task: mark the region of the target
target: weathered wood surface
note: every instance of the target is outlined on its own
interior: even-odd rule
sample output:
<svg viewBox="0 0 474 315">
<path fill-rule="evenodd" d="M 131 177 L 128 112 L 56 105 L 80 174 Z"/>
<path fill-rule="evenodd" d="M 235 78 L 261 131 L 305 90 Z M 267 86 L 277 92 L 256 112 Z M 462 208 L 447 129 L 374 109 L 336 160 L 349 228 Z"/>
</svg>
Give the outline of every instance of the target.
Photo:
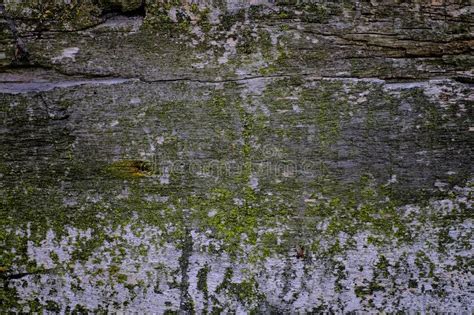
<svg viewBox="0 0 474 315">
<path fill-rule="evenodd" d="M 0 225 L 0 311 L 69 311 L 202 312 L 417 311 L 472 312 L 472 196 L 473 8 L 468 1 L 399 3 L 381 2 L 302 3 L 228 2 L 190 3 L 125 1 L 40 2 L 7 2 L 1 7 L 0 32 Z"/>
</svg>

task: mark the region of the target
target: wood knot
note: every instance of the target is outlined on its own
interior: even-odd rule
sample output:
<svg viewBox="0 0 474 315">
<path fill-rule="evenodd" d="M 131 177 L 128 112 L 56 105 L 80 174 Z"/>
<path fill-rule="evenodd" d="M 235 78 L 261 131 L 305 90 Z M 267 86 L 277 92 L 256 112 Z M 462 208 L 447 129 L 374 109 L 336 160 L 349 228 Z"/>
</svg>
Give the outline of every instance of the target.
<svg viewBox="0 0 474 315">
<path fill-rule="evenodd" d="M 124 177 L 122 178 L 133 177 L 139 177 L 150 176 L 153 172 L 153 168 L 151 163 L 147 161 L 137 160 L 121 160 L 115 162 L 110 165 L 109 169 L 112 173 L 118 177 Z"/>
</svg>

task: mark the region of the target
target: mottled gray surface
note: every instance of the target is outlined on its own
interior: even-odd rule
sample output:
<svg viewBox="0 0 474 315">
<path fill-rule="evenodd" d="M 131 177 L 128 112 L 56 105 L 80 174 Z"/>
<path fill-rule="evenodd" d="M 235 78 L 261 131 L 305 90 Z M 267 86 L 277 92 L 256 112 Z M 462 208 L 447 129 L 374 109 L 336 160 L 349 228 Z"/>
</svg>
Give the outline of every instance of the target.
<svg viewBox="0 0 474 315">
<path fill-rule="evenodd" d="M 0 196 L 0 282 L 0 311 L 48 312 L 125 311 L 152 313 L 359 311 L 472 313 L 472 141 L 473 65 L 472 6 L 463 1 L 404 4 L 346 2 L 337 4 L 242 2 L 189 3 L 123 0 L 44 3 L 7 1 L 0 11 Z"/>
</svg>

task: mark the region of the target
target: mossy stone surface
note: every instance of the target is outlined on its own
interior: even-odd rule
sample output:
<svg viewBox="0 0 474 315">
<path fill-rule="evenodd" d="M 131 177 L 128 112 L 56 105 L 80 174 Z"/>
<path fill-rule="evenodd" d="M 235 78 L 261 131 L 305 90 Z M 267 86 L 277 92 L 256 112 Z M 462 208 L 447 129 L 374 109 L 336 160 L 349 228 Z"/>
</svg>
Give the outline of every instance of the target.
<svg viewBox="0 0 474 315">
<path fill-rule="evenodd" d="M 281 2 L 245 4 L 232 1 L 201 3 L 145 1 L 39 2 L 7 3 L 0 50 L 7 52 L 0 64 L 0 312 L 98 312 L 179 313 L 434 312 L 468 313 L 473 310 L 469 268 L 472 249 L 472 83 L 468 5 L 460 3 L 448 6 L 396 4 L 374 1 L 355 5 Z M 18 61 L 18 42 L 29 58 Z"/>
</svg>

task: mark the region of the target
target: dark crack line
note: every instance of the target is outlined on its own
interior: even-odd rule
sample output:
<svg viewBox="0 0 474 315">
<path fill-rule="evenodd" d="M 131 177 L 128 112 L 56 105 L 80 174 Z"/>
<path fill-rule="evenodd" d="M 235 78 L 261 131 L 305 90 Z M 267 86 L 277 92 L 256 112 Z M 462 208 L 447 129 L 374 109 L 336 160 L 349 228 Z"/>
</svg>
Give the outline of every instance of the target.
<svg viewBox="0 0 474 315">
<path fill-rule="evenodd" d="M 53 268 L 51 269 L 40 270 L 33 272 L 24 272 L 18 273 L 0 274 L 0 280 L 3 280 L 3 285 L 4 289 L 7 288 L 11 280 L 18 280 L 28 276 L 49 274 L 57 270 L 57 269 Z"/>
<path fill-rule="evenodd" d="M 356 32 L 340 33 L 336 32 L 332 33 L 327 33 L 311 29 L 304 29 L 303 33 L 314 35 L 326 38 L 335 38 L 346 41 L 353 42 L 353 45 L 359 45 L 356 43 L 370 43 L 371 39 L 378 38 L 388 37 L 391 39 L 396 39 L 395 43 L 399 42 L 420 43 L 437 45 L 442 44 L 445 46 L 452 44 L 465 43 L 468 48 L 470 43 L 474 38 L 474 37 L 468 34 L 464 34 L 456 36 L 450 40 L 419 39 L 409 38 L 406 34 L 394 33 L 387 33 L 365 32 Z M 373 37 L 365 38 L 355 38 L 352 36 L 364 36 L 367 35 L 373 35 Z M 382 46 L 380 47 L 398 48 L 402 48 L 397 46 Z"/>
<path fill-rule="evenodd" d="M 180 310 L 187 313 L 193 311 L 193 306 L 192 299 L 189 293 L 189 277 L 188 273 L 189 267 L 189 260 L 192 253 L 193 247 L 193 243 L 192 236 L 190 230 L 186 227 L 184 232 L 184 236 L 182 240 L 182 254 L 179 259 L 179 263 L 181 272 L 180 295 Z"/>
<path fill-rule="evenodd" d="M 14 94 L 30 92 L 43 92 L 58 88 L 65 88 L 82 85 L 108 85 L 138 82 L 150 84 L 187 82 L 191 83 L 206 84 L 214 84 L 237 83 L 243 84 L 249 81 L 256 80 L 264 80 L 283 79 L 299 77 L 307 78 L 311 80 L 362 80 L 378 82 L 382 84 L 403 83 L 426 82 L 431 80 L 448 79 L 454 80 L 461 83 L 470 82 L 472 78 L 463 78 L 458 75 L 429 77 L 420 80 L 413 77 L 403 76 L 379 77 L 345 76 L 333 76 L 315 73 L 295 73 L 267 75 L 266 76 L 260 75 L 248 76 L 240 78 L 233 78 L 218 80 L 210 80 L 187 77 L 175 78 L 149 79 L 145 77 L 127 76 L 122 76 L 113 73 L 103 74 L 79 73 L 68 73 L 52 67 L 43 66 L 39 66 L 38 69 L 45 69 L 50 70 L 54 73 L 60 74 L 70 79 L 69 80 L 42 82 L 28 81 L 0 81 L 0 89 L 2 85 L 8 90 L 14 90 L 14 86 L 18 85 L 18 92 L 10 92 Z M 29 90 L 26 88 L 28 84 L 35 86 L 35 84 L 45 85 L 44 89 L 38 88 Z M 9 93 L 4 91 L 3 93 Z"/>
<path fill-rule="evenodd" d="M 205 80 L 185 78 L 167 79 L 162 79 L 152 80 L 136 77 L 126 78 L 130 80 L 136 80 L 145 83 L 153 84 L 154 83 L 192 82 L 206 84 L 236 83 L 262 79 L 279 79 L 301 77 L 308 77 L 315 80 L 356 80 L 377 81 L 377 82 L 390 84 L 397 83 L 403 83 L 426 82 L 432 80 L 448 79 L 454 80 L 454 77 L 431 77 L 424 80 L 416 80 L 412 77 L 397 76 L 393 76 L 389 78 L 371 77 L 347 76 L 330 76 L 313 73 L 294 73 L 296 74 L 260 76 L 252 76 L 234 79 L 216 80 Z"/>
<path fill-rule="evenodd" d="M 280 75 L 258 76 L 251 76 L 240 78 L 231 79 L 215 80 L 206 80 L 187 78 L 189 77 L 170 79 L 160 79 L 152 80 L 141 77 L 130 78 L 128 79 L 133 79 L 138 80 L 145 83 L 160 83 L 177 82 L 181 82 L 183 81 L 188 82 L 192 82 L 206 84 L 214 84 L 242 82 L 253 80 L 264 79 L 285 78 L 294 77 L 295 75 L 288 74 L 290 75 Z M 311 74 L 300 74 L 298 75 L 306 76 Z"/>
<path fill-rule="evenodd" d="M 17 29 L 14 21 L 7 13 L 3 2 L 0 6 L 0 16 L 2 16 L 6 22 L 10 30 L 15 41 L 15 59 L 13 64 L 29 64 L 29 54 L 26 48 L 26 46 L 21 37 Z"/>
</svg>

